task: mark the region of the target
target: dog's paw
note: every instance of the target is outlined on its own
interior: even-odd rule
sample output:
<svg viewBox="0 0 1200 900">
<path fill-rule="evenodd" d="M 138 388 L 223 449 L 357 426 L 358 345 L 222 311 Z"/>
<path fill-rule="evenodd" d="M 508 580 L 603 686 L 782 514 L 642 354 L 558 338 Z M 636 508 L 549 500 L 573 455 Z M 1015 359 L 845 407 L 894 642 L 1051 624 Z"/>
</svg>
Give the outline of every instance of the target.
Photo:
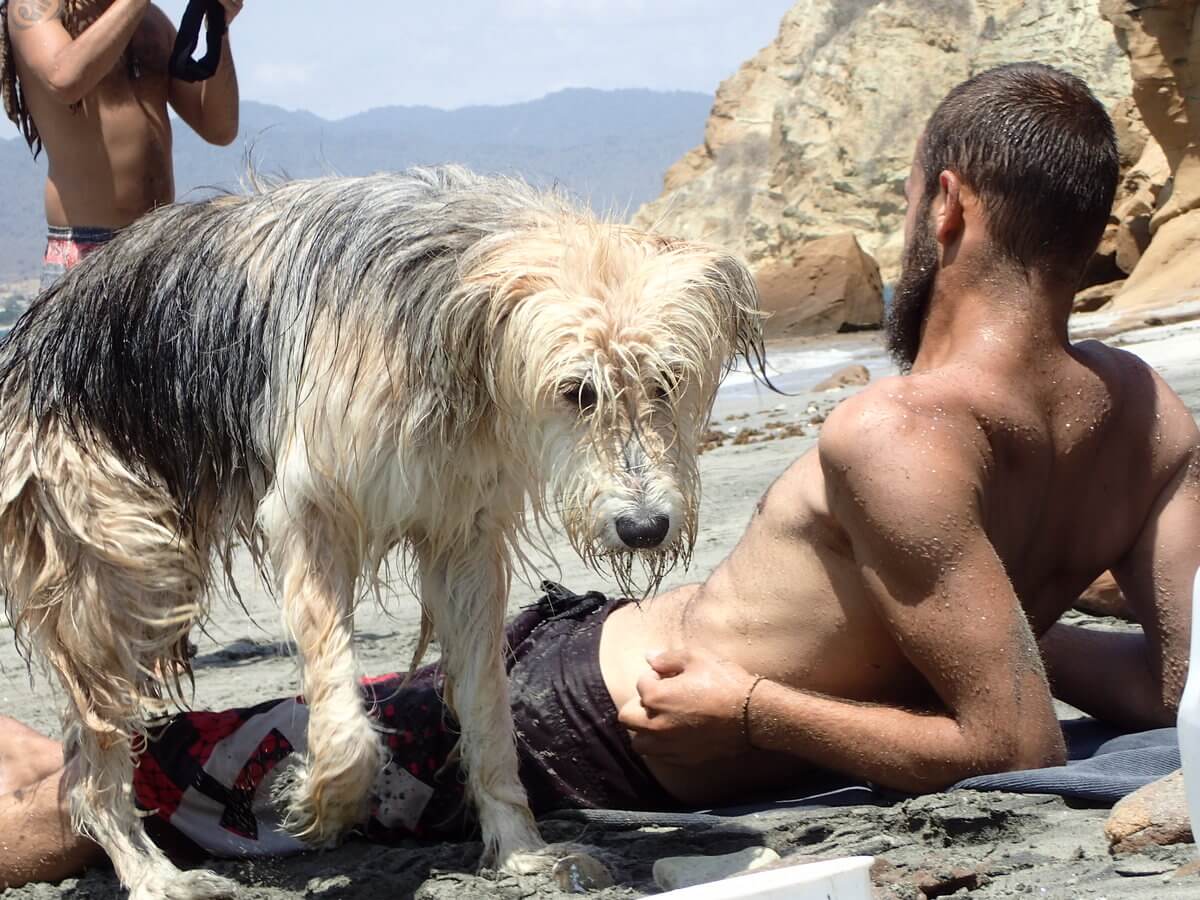
<svg viewBox="0 0 1200 900">
<path fill-rule="evenodd" d="M 130 900 L 222 900 L 236 897 L 240 888 L 237 883 L 206 870 L 181 871 L 174 870 L 154 873 L 131 888 L 129 894 Z"/>
<path fill-rule="evenodd" d="M 499 870 L 513 875 L 531 875 L 549 871 L 556 862 L 556 858 L 550 855 L 543 850 L 535 851 L 519 851 L 510 853 L 499 859 Z"/>
<path fill-rule="evenodd" d="M 553 866 L 554 859 L 542 855 L 545 846 L 532 815 L 526 806 L 496 801 L 489 799 L 478 801 L 480 824 L 484 839 L 484 851 L 481 858 L 480 869 L 499 869 L 516 874 L 529 874 Z"/>
<path fill-rule="evenodd" d="M 313 848 L 327 848 L 335 846 L 346 831 L 365 822 L 369 811 L 369 782 L 361 778 L 333 778 L 319 779 L 306 763 L 299 763 L 277 781 L 273 794 L 273 801 L 281 813 L 282 826 L 289 833 Z"/>
</svg>

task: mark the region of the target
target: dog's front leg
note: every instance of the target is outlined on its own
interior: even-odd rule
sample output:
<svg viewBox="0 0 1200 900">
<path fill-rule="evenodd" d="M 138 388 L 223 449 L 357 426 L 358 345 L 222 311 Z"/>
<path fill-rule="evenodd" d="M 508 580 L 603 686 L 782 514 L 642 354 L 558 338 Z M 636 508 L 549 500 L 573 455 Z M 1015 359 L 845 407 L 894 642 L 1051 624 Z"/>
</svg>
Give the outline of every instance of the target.
<svg viewBox="0 0 1200 900">
<path fill-rule="evenodd" d="M 504 620 L 509 579 L 501 540 L 483 534 L 467 546 L 437 554 L 419 546 L 421 599 L 442 649 L 442 665 L 447 677 L 447 698 L 461 728 L 460 755 L 467 777 L 467 792 L 478 813 L 484 844 L 483 865 L 523 871 L 530 852 L 543 848 L 518 772 L 518 762 L 504 658 Z"/>
<path fill-rule="evenodd" d="M 266 525 L 287 628 L 298 649 L 304 694 L 309 710 L 306 754 L 286 788 L 286 828 L 311 845 L 331 845 L 347 828 L 365 822 L 370 789 L 383 763 L 382 745 L 364 709 L 358 684 L 358 671 L 352 642 L 356 576 L 361 565 L 349 530 L 339 528 L 314 506 L 287 506 L 281 515 L 273 515 L 273 505 L 282 501 L 268 497 L 260 518 Z"/>
</svg>

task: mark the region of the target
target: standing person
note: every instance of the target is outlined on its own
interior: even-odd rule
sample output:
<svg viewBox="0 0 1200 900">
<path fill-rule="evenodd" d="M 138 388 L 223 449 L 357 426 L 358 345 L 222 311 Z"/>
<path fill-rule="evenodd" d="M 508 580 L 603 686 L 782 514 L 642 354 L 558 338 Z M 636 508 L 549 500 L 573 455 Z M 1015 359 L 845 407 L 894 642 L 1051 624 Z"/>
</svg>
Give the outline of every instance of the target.
<svg viewBox="0 0 1200 900">
<path fill-rule="evenodd" d="M 223 39 L 221 63 L 211 80 L 192 84 L 170 77 L 168 65 L 177 32 L 160 8 L 144 0 L 0 0 L 0 91 L 8 117 L 18 126 L 35 157 L 45 148 L 50 163 L 45 189 L 45 211 L 49 232 L 42 277 L 43 289 L 118 231 L 157 206 L 173 202 L 175 194 L 168 104 L 201 138 L 216 145 L 230 145 L 238 133 L 238 84 L 227 33 Z M 240 13 L 244 0 L 220 0 L 228 24 Z"/>
</svg>

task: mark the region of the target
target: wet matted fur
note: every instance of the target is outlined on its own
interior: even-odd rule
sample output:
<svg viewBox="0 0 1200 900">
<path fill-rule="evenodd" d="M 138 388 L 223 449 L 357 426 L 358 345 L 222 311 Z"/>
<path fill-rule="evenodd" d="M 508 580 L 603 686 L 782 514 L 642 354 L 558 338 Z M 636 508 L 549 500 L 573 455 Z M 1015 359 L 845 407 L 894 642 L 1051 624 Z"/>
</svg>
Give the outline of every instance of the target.
<svg viewBox="0 0 1200 900">
<path fill-rule="evenodd" d="M 352 637 L 353 607 L 390 552 L 399 548 L 418 587 L 426 628 L 440 644 L 461 732 L 461 753 L 489 859 L 506 865 L 541 844 L 520 783 L 502 657 L 502 627 L 513 562 L 529 519 L 556 512 L 577 551 L 628 585 L 639 559 L 651 585 L 693 544 L 698 500 L 696 449 L 721 377 L 737 352 L 761 361 L 761 335 L 754 284 L 743 264 L 719 250 L 598 221 L 558 194 L 444 167 L 368 178 L 303 181 L 156 211 L 122 233 L 37 300 L 0 349 L 0 584 L 20 643 L 52 666 L 68 694 L 64 733 L 68 755 L 80 759 L 70 787 L 74 822 L 103 846 L 134 896 L 197 897 L 225 893 L 231 886 L 207 872 L 179 873 L 146 837 L 130 792 L 139 738 L 178 688 L 187 631 L 207 614 L 206 594 L 241 542 L 272 572 L 309 704 L 308 751 L 286 796 L 288 828 L 316 844 L 327 843 L 364 816 L 369 788 L 382 762 L 381 744 L 359 702 Z"/>
</svg>

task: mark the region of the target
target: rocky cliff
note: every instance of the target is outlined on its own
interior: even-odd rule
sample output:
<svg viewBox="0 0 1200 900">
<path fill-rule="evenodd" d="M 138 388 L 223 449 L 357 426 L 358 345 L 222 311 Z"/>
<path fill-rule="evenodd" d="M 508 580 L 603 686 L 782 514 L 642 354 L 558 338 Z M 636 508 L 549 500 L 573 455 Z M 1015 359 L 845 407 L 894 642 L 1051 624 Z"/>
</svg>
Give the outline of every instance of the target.
<svg viewBox="0 0 1200 900">
<path fill-rule="evenodd" d="M 1133 210 L 1145 221 L 1146 246 L 1112 304 L 1114 310 L 1133 311 L 1175 305 L 1188 300 L 1200 300 L 1200 0 L 1101 0 L 1102 13 L 1112 24 L 1121 47 L 1130 55 L 1133 98 L 1169 175 L 1152 195 L 1144 193 L 1142 203 Z M 1120 221 L 1124 220 L 1120 208 L 1114 215 Z"/>
<path fill-rule="evenodd" d="M 1043 60 L 1083 76 L 1110 108 L 1130 92 L 1130 65 L 1094 0 L 801 0 L 784 16 L 777 39 L 720 86 L 707 126 L 704 144 L 686 155 L 667 172 L 664 195 L 637 212 L 636 221 L 688 237 L 715 240 L 744 253 L 755 266 L 795 259 L 806 241 L 848 231 L 879 261 L 885 281 L 896 277 L 902 247 L 903 185 L 920 130 L 935 105 L 953 85 L 983 69 L 1006 61 Z"/>
</svg>

